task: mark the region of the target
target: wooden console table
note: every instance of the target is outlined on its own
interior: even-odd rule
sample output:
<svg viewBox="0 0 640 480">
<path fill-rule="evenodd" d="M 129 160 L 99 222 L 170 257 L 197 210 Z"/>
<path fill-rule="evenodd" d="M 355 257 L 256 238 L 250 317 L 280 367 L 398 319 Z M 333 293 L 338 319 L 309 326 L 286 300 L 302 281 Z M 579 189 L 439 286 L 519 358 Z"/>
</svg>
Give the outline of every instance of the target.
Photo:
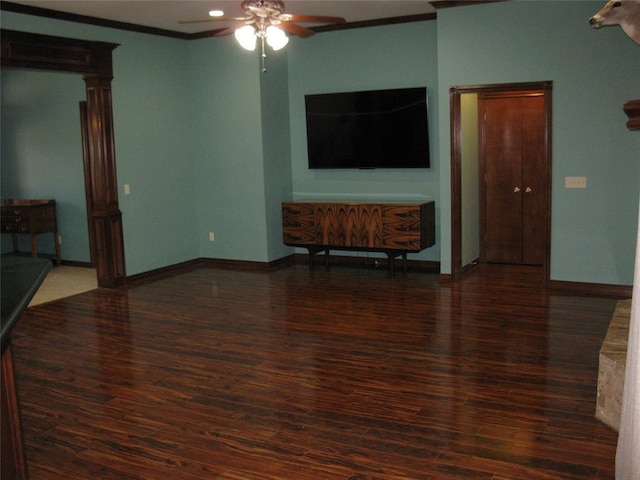
<svg viewBox="0 0 640 480">
<path fill-rule="evenodd" d="M 13 244 L 14 254 L 19 252 L 17 235 L 22 234 L 28 234 L 31 238 L 31 248 L 33 257 L 38 257 L 36 235 L 43 233 L 53 233 L 55 246 L 56 264 L 60 265 L 61 261 L 60 252 L 60 246 L 57 227 L 56 212 L 56 200 L 26 200 L 10 199 L 2 202 L 1 209 L 2 233 L 12 234 L 13 238 Z"/>
<path fill-rule="evenodd" d="M 286 245 L 306 248 L 309 253 L 309 265 L 313 266 L 313 258 L 316 253 L 325 251 L 327 266 L 330 249 L 343 250 L 376 251 L 385 253 L 389 259 L 391 275 L 394 275 L 394 259 L 402 255 L 404 272 L 406 273 L 406 253 L 416 253 L 435 244 L 435 202 L 410 202 L 396 203 L 374 202 L 369 203 L 345 202 L 317 202 L 297 201 L 282 203 L 283 233 L 283 240 Z"/>
</svg>

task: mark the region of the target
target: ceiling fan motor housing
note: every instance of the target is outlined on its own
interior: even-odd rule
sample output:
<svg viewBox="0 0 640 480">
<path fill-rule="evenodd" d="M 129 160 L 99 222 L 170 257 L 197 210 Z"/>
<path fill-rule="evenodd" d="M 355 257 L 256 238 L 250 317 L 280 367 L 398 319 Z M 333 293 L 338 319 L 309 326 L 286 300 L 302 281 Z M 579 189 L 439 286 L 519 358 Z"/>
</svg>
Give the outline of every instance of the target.
<svg viewBox="0 0 640 480">
<path fill-rule="evenodd" d="M 271 16 L 276 17 L 283 13 L 285 8 L 284 2 L 280 1 L 262 0 L 246 0 L 242 2 L 241 7 L 245 12 L 249 16 L 255 15 L 261 17 L 267 17 Z"/>
</svg>

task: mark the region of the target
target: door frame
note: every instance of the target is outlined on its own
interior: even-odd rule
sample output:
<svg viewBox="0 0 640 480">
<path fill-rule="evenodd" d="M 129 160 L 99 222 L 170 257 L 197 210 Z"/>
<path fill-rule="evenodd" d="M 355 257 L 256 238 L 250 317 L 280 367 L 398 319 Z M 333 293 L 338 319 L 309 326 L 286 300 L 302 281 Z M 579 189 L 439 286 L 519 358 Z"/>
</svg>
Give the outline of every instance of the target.
<svg viewBox="0 0 640 480">
<path fill-rule="evenodd" d="M 87 204 L 90 219 L 89 230 L 93 232 L 92 260 L 95 259 L 98 287 L 116 287 L 126 283 L 122 214 L 119 209 L 114 138 L 111 83 L 113 77 L 112 52 L 119 44 L 81 40 L 2 29 L 1 67 L 6 68 L 16 68 L 62 72 L 81 74 L 86 86 L 87 126 L 87 145 L 83 149 L 87 156 L 85 163 L 85 176 Z"/>
<path fill-rule="evenodd" d="M 543 282 L 547 289 L 550 285 L 551 211 L 552 133 L 552 81 L 543 81 L 541 82 L 531 82 L 458 86 L 453 86 L 449 88 L 450 104 L 451 177 L 451 277 L 453 281 L 458 281 L 463 277 L 462 252 L 462 130 L 461 95 L 469 93 L 497 93 L 527 91 L 535 90 L 542 91 L 544 95 L 545 114 L 544 136 L 545 140 L 544 153 L 544 160 L 546 184 L 544 195 L 545 203 L 544 233 L 543 238 L 545 254 L 543 264 Z"/>
</svg>

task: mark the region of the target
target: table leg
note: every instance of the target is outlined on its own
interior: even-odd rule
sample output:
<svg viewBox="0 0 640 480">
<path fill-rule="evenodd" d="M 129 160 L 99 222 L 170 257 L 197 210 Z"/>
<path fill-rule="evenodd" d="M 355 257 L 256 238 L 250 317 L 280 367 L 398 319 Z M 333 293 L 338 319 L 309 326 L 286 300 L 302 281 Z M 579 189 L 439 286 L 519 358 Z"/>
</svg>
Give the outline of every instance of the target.
<svg viewBox="0 0 640 480">
<path fill-rule="evenodd" d="M 61 265 L 61 261 L 60 244 L 59 237 L 57 232 L 53 232 L 54 238 L 56 257 L 56 263 L 57 265 Z"/>
<path fill-rule="evenodd" d="M 36 235 L 31 235 L 31 245 L 32 255 L 33 257 L 37 257 L 37 242 Z"/>
</svg>

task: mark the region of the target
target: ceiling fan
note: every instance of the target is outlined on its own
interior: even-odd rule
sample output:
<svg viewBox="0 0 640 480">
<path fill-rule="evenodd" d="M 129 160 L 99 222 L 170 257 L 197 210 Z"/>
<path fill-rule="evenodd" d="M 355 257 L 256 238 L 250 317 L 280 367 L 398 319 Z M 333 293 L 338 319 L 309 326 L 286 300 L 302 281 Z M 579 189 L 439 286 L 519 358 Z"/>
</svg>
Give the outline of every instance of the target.
<svg viewBox="0 0 640 480">
<path fill-rule="evenodd" d="M 266 71 L 265 62 L 266 57 L 265 48 L 265 42 L 276 51 L 282 48 L 290 41 L 285 33 L 305 38 L 314 35 L 315 31 L 297 24 L 305 23 L 343 24 L 347 21 L 341 17 L 291 14 L 285 13 L 285 6 L 283 1 L 271 0 L 246 0 L 241 3 L 241 8 L 245 13 L 245 17 L 226 17 L 222 16 L 196 20 L 186 20 L 178 22 L 184 24 L 223 21 L 235 21 L 234 25 L 216 32 L 213 36 L 225 36 L 233 33 L 242 47 L 248 50 L 255 50 L 257 38 L 261 40 L 263 64 L 262 72 Z"/>
</svg>

